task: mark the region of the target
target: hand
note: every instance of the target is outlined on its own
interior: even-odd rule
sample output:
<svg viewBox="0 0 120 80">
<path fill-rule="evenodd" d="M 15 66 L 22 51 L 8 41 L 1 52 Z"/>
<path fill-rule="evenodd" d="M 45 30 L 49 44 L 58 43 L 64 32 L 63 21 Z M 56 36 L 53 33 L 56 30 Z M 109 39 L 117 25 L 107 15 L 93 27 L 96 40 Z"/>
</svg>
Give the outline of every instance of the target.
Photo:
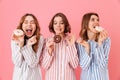
<svg viewBox="0 0 120 80">
<path fill-rule="evenodd" d="M 70 35 L 69 37 L 69 34 L 66 38 L 66 40 L 68 44 L 69 45 L 73 45 L 75 42 L 75 36 L 74 35 Z"/>
<path fill-rule="evenodd" d="M 28 38 L 27 45 L 29 45 L 30 46 L 35 44 L 37 42 L 36 35 L 32 36 L 29 40 Z"/>
<path fill-rule="evenodd" d="M 46 46 L 48 50 L 49 55 L 52 55 L 52 53 L 54 49 L 54 43 L 55 45 L 54 40 L 55 39 L 51 38 L 46 42 Z"/>
<path fill-rule="evenodd" d="M 12 40 L 16 42 L 18 46 L 22 47 L 24 44 L 24 35 L 20 36 L 16 36 L 14 33 L 12 36 Z"/>
<path fill-rule="evenodd" d="M 100 32 L 98 39 L 98 44 L 101 45 L 102 43 L 108 36 L 107 32 L 104 30 Z"/>
<path fill-rule="evenodd" d="M 13 31 L 12 40 L 22 40 L 23 35 L 24 37 L 24 32 L 20 29 L 16 29 Z"/>
</svg>

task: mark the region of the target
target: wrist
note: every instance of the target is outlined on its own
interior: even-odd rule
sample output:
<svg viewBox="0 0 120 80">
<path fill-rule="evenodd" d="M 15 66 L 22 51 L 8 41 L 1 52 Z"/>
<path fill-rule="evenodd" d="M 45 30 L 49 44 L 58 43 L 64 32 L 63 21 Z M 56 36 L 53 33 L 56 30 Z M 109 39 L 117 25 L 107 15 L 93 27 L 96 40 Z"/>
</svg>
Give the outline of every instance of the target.
<svg viewBox="0 0 120 80">
<path fill-rule="evenodd" d="M 50 49 L 48 49 L 48 53 L 51 57 L 52 55 L 52 50 Z"/>
</svg>

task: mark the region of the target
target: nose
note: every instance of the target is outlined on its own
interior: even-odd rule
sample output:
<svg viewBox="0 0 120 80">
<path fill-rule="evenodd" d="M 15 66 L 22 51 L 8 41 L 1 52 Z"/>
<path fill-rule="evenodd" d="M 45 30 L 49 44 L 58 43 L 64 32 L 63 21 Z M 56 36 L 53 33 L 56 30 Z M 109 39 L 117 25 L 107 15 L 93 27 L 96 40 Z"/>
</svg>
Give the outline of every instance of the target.
<svg viewBox="0 0 120 80">
<path fill-rule="evenodd" d="M 94 24 L 97 26 L 99 26 L 99 23 Z"/>
<path fill-rule="evenodd" d="M 95 25 L 98 26 L 99 26 L 99 22 L 97 21 L 95 21 Z"/>
<path fill-rule="evenodd" d="M 60 27 L 60 23 L 59 24 L 58 22 L 57 27 Z"/>
<path fill-rule="evenodd" d="M 31 25 L 31 23 L 29 21 L 27 25 Z"/>
</svg>

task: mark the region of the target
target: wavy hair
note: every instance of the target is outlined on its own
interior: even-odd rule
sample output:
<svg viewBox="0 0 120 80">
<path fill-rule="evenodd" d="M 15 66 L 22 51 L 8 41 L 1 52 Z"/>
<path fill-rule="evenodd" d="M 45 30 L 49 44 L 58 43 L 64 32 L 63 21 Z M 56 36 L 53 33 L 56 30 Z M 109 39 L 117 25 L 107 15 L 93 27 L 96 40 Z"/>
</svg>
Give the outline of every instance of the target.
<svg viewBox="0 0 120 80">
<path fill-rule="evenodd" d="M 55 33 L 53 26 L 54 20 L 54 18 L 59 16 L 60 17 L 61 17 L 65 26 L 65 28 L 64 33 L 68 33 L 69 32 L 70 33 L 71 32 L 71 28 L 67 18 L 63 13 L 58 13 L 54 15 L 49 24 L 49 31 Z"/>
<path fill-rule="evenodd" d="M 81 29 L 79 35 L 83 40 L 87 41 L 88 40 L 87 30 L 88 30 L 88 24 L 89 24 L 89 22 L 92 15 L 96 15 L 99 18 L 99 17 L 97 13 L 91 12 L 90 13 L 86 13 L 85 15 L 83 15 L 82 22 L 81 22 Z M 96 38 L 96 41 L 97 41 L 97 38 Z M 97 37 L 98 37 L 98 36 Z"/>
<path fill-rule="evenodd" d="M 32 47 L 35 52 L 37 52 L 39 42 L 40 36 L 40 28 L 39 23 L 37 19 L 33 14 L 27 13 L 21 17 L 19 24 L 17 27 L 17 29 L 19 29 L 24 30 L 22 28 L 22 24 L 23 24 L 26 17 L 28 16 L 32 16 L 34 20 L 36 25 L 36 29 L 33 35 L 34 35 L 38 36 L 36 37 L 37 41 Z M 24 43 L 25 41 L 24 46 L 26 44 L 26 40 L 25 42 L 26 38 L 25 36 Z"/>
</svg>

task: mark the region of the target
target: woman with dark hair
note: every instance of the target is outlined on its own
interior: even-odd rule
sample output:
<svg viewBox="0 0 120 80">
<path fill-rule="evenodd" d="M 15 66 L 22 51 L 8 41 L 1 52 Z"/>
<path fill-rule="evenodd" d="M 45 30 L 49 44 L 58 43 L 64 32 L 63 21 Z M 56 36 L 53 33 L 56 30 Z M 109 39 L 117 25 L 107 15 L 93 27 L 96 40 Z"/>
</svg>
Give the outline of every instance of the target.
<svg viewBox="0 0 120 80">
<path fill-rule="evenodd" d="M 14 64 L 14 67 L 13 80 L 42 80 L 42 77 L 40 69 L 40 63 L 39 65 L 40 57 L 42 52 L 43 42 L 44 44 L 44 39 L 42 35 L 40 33 L 40 28 L 37 18 L 32 14 L 28 14 L 28 13 L 22 16 L 19 24 L 17 28 L 18 29 L 15 29 L 13 33 L 11 42 L 12 54 L 12 60 Z"/>
<path fill-rule="evenodd" d="M 82 21 L 80 35 L 81 39 L 80 39 L 76 42 L 78 42 L 78 48 L 80 63 L 80 65 L 82 69 L 81 78 L 80 80 L 109 80 L 108 71 L 108 59 L 110 47 L 110 39 L 107 34 L 104 28 L 103 30 L 103 27 L 100 27 L 99 21 L 99 17 L 97 13 L 87 13 L 83 16 Z"/>
<path fill-rule="evenodd" d="M 46 44 L 43 56 L 42 65 L 44 69 L 45 67 L 46 71 L 45 80 L 76 80 L 74 70 L 78 65 L 79 60 L 78 59 L 77 51 L 75 45 L 75 38 L 74 36 L 69 34 L 71 31 L 71 29 L 68 21 L 66 17 L 63 13 L 58 13 L 56 14 L 55 14 L 50 22 L 49 27 L 49 31 L 53 33 L 54 34 L 53 36 L 46 39 Z"/>
</svg>

